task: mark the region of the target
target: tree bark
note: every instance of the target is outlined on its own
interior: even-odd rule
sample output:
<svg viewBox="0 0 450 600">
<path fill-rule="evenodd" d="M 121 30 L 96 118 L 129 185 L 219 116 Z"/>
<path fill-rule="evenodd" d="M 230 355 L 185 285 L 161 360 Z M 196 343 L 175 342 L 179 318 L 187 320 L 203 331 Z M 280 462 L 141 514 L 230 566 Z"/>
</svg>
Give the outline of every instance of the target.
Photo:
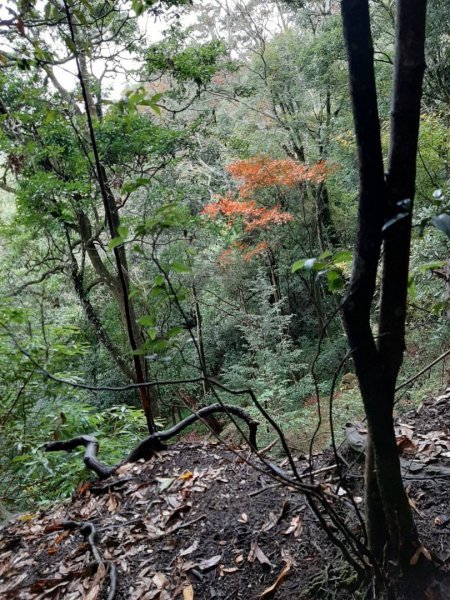
<svg viewBox="0 0 450 600">
<path fill-rule="evenodd" d="M 351 94 L 359 161 L 360 183 L 358 229 L 350 288 L 343 307 L 343 316 L 359 382 L 368 423 L 369 445 L 366 462 L 366 519 L 371 550 L 380 561 L 384 555 L 407 566 L 418 544 L 417 532 L 401 478 L 400 462 L 394 433 L 393 410 L 396 378 L 403 358 L 411 219 L 410 205 L 397 203 L 408 198 L 411 205 L 414 193 L 415 167 L 424 63 L 423 56 L 426 0 L 397 0 L 396 55 L 389 163 L 390 174 L 384 178 L 368 0 L 342 0 L 342 13 L 349 64 Z M 371 327 L 371 313 L 383 236 L 384 250 L 378 344 L 376 344 Z M 407 213 L 395 221 L 395 215 L 407 209 Z"/>
</svg>

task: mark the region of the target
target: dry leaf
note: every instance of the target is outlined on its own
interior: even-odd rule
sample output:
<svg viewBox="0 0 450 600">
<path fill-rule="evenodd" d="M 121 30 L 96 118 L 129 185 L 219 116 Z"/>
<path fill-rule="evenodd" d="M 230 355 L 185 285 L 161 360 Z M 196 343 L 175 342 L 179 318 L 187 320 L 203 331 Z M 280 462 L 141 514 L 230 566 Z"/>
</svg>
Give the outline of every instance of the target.
<svg viewBox="0 0 450 600">
<path fill-rule="evenodd" d="M 205 560 L 199 562 L 197 566 L 202 571 L 206 571 L 216 566 L 221 560 L 222 556 L 220 555 L 215 555 L 209 559 L 205 559 Z"/>
<path fill-rule="evenodd" d="M 193 600 L 194 598 L 194 591 L 192 585 L 189 585 L 183 589 L 183 600 Z"/>
<path fill-rule="evenodd" d="M 26 514 L 20 515 L 17 519 L 20 521 L 25 523 L 34 519 L 37 517 L 37 513 L 29 513 L 31 514 Z"/>
<path fill-rule="evenodd" d="M 239 519 L 238 518 L 238 522 L 243 523 L 248 523 L 248 515 L 246 513 L 242 513 Z"/>
<path fill-rule="evenodd" d="M 265 589 L 259 597 L 267 599 L 272 597 L 274 593 L 277 589 L 280 586 L 287 576 L 290 570 L 292 565 L 292 561 L 290 559 L 286 559 L 286 564 L 280 573 L 275 581 L 272 585 Z"/>
<path fill-rule="evenodd" d="M 100 585 L 96 583 L 84 597 L 84 600 L 95 600 L 98 598 L 100 591 Z"/>
<path fill-rule="evenodd" d="M 162 492 L 169 488 L 174 482 L 176 478 L 165 478 L 158 477 L 154 478 L 159 482 L 159 491 Z"/>
<path fill-rule="evenodd" d="M 423 546 L 419 546 L 414 554 L 410 560 L 410 564 L 411 566 L 415 566 L 417 564 L 420 557 L 422 554 L 427 560 L 431 561 L 433 559 L 432 558 L 431 554 L 428 549 Z"/>
<path fill-rule="evenodd" d="M 191 471 L 187 471 L 178 477 L 178 479 L 183 480 L 191 479 L 193 477 L 193 473 Z"/>
<path fill-rule="evenodd" d="M 248 562 L 253 563 L 256 558 L 261 564 L 266 564 L 272 566 L 270 561 L 255 541 L 251 546 L 251 548 L 247 560 Z"/>
<path fill-rule="evenodd" d="M 156 575 L 152 578 L 153 583 L 157 586 L 158 589 L 162 589 L 169 586 L 169 581 L 167 577 L 164 573 L 158 573 L 154 574 Z"/>
<path fill-rule="evenodd" d="M 286 499 L 283 504 L 279 513 L 270 512 L 268 521 L 262 525 L 261 530 L 263 532 L 267 532 L 271 530 L 274 526 L 278 524 L 283 517 L 289 505 L 289 503 Z"/>
<path fill-rule="evenodd" d="M 108 512 L 113 513 L 117 512 L 119 505 L 118 496 L 110 491 L 107 503 Z"/>
<path fill-rule="evenodd" d="M 220 569 L 220 573 L 223 574 L 228 574 L 233 573 L 239 570 L 238 567 L 221 567 Z"/>
<path fill-rule="evenodd" d="M 185 556 L 190 554 L 195 551 L 198 547 L 199 543 L 198 540 L 195 540 L 189 547 L 181 551 L 180 550 L 179 556 Z"/>
<path fill-rule="evenodd" d="M 303 530 L 303 521 L 300 516 L 294 516 L 291 520 L 290 526 L 288 528 L 284 533 L 284 535 L 288 535 L 292 533 L 294 533 L 294 537 L 297 537 L 296 538 L 300 536 Z"/>
</svg>

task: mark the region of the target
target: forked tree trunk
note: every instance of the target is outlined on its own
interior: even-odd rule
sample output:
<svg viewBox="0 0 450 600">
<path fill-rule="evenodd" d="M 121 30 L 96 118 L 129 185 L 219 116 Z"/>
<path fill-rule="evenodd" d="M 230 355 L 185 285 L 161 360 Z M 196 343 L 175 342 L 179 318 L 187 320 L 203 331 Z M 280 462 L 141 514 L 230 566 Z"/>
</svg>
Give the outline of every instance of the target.
<svg viewBox="0 0 450 600">
<path fill-rule="evenodd" d="M 416 157 L 423 73 L 425 68 L 424 51 L 426 0 L 397 0 L 395 63 L 389 160 L 389 173 L 384 176 L 368 0 L 342 0 L 342 12 L 349 62 L 351 94 L 358 151 L 360 179 L 358 230 L 350 289 L 344 304 L 343 315 L 368 422 L 369 444 L 366 460 L 366 518 L 371 550 L 378 559 L 388 557 L 407 565 L 418 544 L 417 532 L 401 477 L 400 464 L 394 429 L 393 414 L 395 388 L 398 372 L 403 360 L 412 204 L 415 188 Z M 376 344 L 371 327 L 371 312 L 382 245 L 384 253 L 378 340 Z"/>
</svg>

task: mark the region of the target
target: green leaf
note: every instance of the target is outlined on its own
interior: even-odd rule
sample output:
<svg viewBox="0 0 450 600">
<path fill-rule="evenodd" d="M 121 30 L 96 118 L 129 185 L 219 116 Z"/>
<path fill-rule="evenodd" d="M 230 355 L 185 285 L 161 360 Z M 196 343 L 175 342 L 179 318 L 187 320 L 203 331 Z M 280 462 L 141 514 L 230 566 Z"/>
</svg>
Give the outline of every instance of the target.
<svg viewBox="0 0 450 600">
<path fill-rule="evenodd" d="M 145 6 L 142 0 L 132 0 L 132 8 L 137 16 L 140 16 L 143 12 L 145 8 Z"/>
<path fill-rule="evenodd" d="M 184 332 L 184 330 L 182 327 L 178 326 L 173 326 L 175 327 L 170 328 L 167 333 L 166 336 L 169 338 L 174 337 Z"/>
<path fill-rule="evenodd" d="M 159 274 L 155 276 L 153 282 L 154 286 L 159 287 L 163 286 L 165 282 L 165 279 L 163 275 L 161 274 Z"/>
<path fill-rule="evenodd" d="M 332 256 L 332 252 L 330 251 L 324 251 L 320 256 L 319 254 L 318 260 L 324 260 Z"/>
<path fill-rule="evenodd" d="M 71 38 L 69 36 L 65 35 L 64 36 L 64 41 L 67 47 L 71 52 L 75 54 L 77 53 L 77 49 L 75 44 Z"/>
<path fill-rule="evenodd" d="M 115 248 L 121 245 L 125 241 L 124 238 L 119 236 L 111 239 L 108 244 L 108 250 L 111 251 Z"/>
<path fill-rule="evenodd" d="M 142 101 L 137 102 L 138 105 L 143 106 L 147 106 L 153 109 L 159 116 L 161 115 L 161 111 L 159 106 L 152 100 L 147 99 L 143 99 Z"/>
<path fill-rule="evenodd" d="M 306 259 L 301 259 L 297 261 L 293 264 L 291 268 L 291 272 L 294 273 L 299 270 L 311 270 L 314 266 L 317 260 L 317 258 L 304 258 Z"/>
<path fill-rule="evenodd" d="M 139 318 L 138 321 L 139 324 L 144 327 L 154 327 L 155 325 L 155 317 L 151 315 L 146 315 Z"/>
<path fill-rule="evenodd" d="M 341 277 L 328 282 L 328 289 L 333 292 L 338 291 L 344 288 L 345 286 L 345 282 L 343 278 Z"/>
<path fill-rule="evenodd" d="M 122 186 L 121 191 L 124 194 L 130 193 L 135 191 L 139 188 L 143 186 L 149 185 L 152 181 L 148 178 L 138 178 L 135 180 L 127 182 Z"/>
<path fill-rule="evenodd" d="M 313 263 L 311 268 L 316 271 L 321 271 L 327 269 L 328 265 L 328 264 L 322 261 L 320 261 L 316 259 L 314 259 L 314 263 Z"/>
<path fill-rule="evenodd" d="M 420 272 L 424 274 L 427 270 L 428 271 L 444 267 L 449 265 L 449 261 L 440 260 L 438 261 L 434 261 L 426 263 L 424 263 L 418 266 Z"/>
<path fill-rule="evenodd" d="M 171 264 L 171 268 L 177 273 L 191 273 L 191 268 L 188 266 L 178 261 L 173 261 Z"/>
<path fill-rule="evenodd" d="M 118 227 L 118 232 L 119 236 L 123 238 L 127 238 L 129 232 L 127 227 L 122 225 Z"/>
<path fill-rule="evenodd" d="M 416 291 L 415 278 L 413 274 L 409 274 L 408 281 L 408 285 L 407 289 L 408 295 L 411 298 L 415 298 L 416 294 Z"/>
<path fill-rule="evenodd" d="M 154 298 L 160 297 L 163 296 L 167 296 L 167 292 L 165 288 L 163 287 L 153 287 L 149 294 L 149 297 Z"/>
<path fill-rule="evenodd" d="M 333 263 L 351 262 L 353 258 L 353 256 L 351 252 L 347 250 L 337 251 L 333 256 Z"/>
<path fill-rule="evenodd" d="M 342 271 L 339 269 L 329 269 L 326 274 L 328 282 L 334 281 L 338 279 L 342 279 Z"/>
<path fill-rule="evenodd" d="M 48 111 L 44 118 L 44 124 L 48 124 L 55 121 L 56 120 L 58 116 L 58 112 L 57 111 L 52 109 L 53 110 Z"/>
</svg>

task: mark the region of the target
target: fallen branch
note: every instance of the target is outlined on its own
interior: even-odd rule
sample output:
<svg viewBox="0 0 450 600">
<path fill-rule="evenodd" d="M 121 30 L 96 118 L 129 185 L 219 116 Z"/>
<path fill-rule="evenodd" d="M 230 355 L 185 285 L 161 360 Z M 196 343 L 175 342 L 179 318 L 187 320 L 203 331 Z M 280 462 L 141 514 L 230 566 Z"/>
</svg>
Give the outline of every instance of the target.
<svg viewBox="0 0 450 600">
<path fill-rule="evenodd" d="M 247 412 L 236 406 L 224 404 L 215 404 L 200 409 L 168 430 L 154 433 L 147 437 L 134 448 L 125 460 L 113 466 L 105 465 L 98 460 L 97 456 L 99 448 L 99 443 L 95 437 L 88 435 L 84 435 L 65 441 L 49 442 L 44 445 L 45 451 L 71 451 L 76 448 L 82 446 L 86 448 L 83 460 L 87 468 L 93 471 L 102 479 L 109 477 L 123 464 L 136 462 L 141 459 L 149 460 L 156 451 L 166 449 L 164 442 L 170 439 L 198 420 L 201 420 L 214 413 L 224 413 L 238 417 L 247 423 L 249 430 L 249 444 L 256 452 L 257 448 L 256 436 L 258 424 Z"/>
<path fill-rule="evenodd" d="M 447 350 L 437 358 L 413 376 L 396 387 L 395 392 L 397 392 L 401 389 L 412 383 L 422 376 L 425 373 L 438 363 L 443 360 L 450 354 L 450 350 Z"/>
<path fill-rule="evenodd" d="M 82 446 L 86 448 L 83 460 L 87 468 L 95 472 L 101 479 L 109 477 L 120 465 L 115 465 L 110 467 L 101 463 L 97 458 L 99 443 L 94 436 L 87 435 L 83 435 L 66 441 L 49 442 L 44 445 L 45 451 L 65 451 L 70 452 L 76 448 Z"/>
</svg>

